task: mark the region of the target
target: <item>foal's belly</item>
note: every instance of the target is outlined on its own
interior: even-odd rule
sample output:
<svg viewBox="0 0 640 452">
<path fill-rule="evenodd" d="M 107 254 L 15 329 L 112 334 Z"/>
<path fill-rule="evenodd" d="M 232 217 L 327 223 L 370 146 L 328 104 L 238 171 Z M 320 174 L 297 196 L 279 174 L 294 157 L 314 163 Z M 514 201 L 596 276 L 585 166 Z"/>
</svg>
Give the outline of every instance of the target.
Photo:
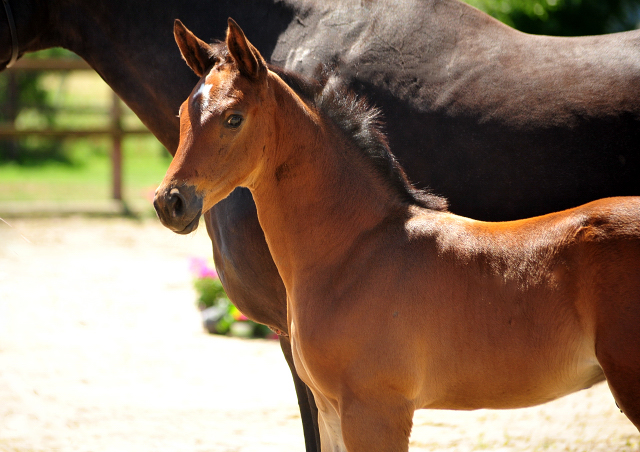
<svg viewBox="0 0 640 452">
<path fill-rule="evenodd" d="M 457 372 L 449 368 L 432 369 L 433 374 L 426 377 L 422 399 L 417 405 L 422 408 L 473 410 L 478 409 L 507 409 L 528 407 L 541 404 L 589 387 L 604 380 L 604 374 L 593 353 L 586 351 L 567 355 L 566 350 L 560 349 L 551 356 L 545 356 L 532 352 L 510 362 L 487 358 L 482 365 L 477 365 L 472 368 L 464 366 L 459 367 Z"/>
</svg>

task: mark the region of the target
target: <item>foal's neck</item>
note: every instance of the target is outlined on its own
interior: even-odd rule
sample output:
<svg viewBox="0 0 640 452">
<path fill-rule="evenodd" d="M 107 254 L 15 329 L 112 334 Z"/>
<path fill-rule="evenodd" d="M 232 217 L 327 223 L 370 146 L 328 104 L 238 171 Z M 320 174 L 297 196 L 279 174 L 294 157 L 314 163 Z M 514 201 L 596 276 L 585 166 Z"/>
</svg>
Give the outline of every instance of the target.
<svg viewBox="0 0 640 452">
<path fill-rule="evenodd" d="M 401 210 L 408 208 L 375 170 L 372 165 L 349 137 L 327 118 L 310 107 L 303 106 L 288 86 L 282 83 L 274 87 L 279 114 L 275 118 L 276 123 L 273 128 L 276 132 L 258 181 L 251 188 L 258 211 L 258 216 L 275 262 L 286 285 L 289 285 L 296 271 L 333 265 L 348 255 L 359 236 L 373 229 L 392 215 L 396 218 Z"/>
</svg>

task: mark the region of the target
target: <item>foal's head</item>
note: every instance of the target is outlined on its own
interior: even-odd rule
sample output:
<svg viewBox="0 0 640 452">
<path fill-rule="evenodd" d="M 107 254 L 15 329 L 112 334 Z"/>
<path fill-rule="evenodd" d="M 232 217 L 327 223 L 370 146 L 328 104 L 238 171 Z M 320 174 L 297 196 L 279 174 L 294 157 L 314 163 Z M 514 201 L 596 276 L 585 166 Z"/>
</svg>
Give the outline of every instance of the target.
<svg viewBox="0 0 640 452">
<path fill-rule="evenodd" d="M 225 43 L 209 45 L 197 38 L 177 20 L 174 27 L 175 38 L 187 63 L 201 79 L 180 109 L 180 141 L 176 154 L 156 195 L 154 205 L 162 223 L 177 233 L 189 233 L 197 227 L 200 215 L 225 197 L 238 185 L 250 187 L 258 179 L 269 151 L 278 148 L 277 138 L 279 129 L 290 140 L 302 138 L 297 127 L 302 117 L 321 122 L 317 113 L 333 122 L 369 162 L 372 172 L 383 178 L 401 201 L 439 210 L 447 209 L 443 199 L 415 189 L 409 183 L 402 169 L 389 150 L 387 142 L 379 127 L 378 112 L 354 94 L 344 90 L 328 76 L 324 82 L 308 80 L 274 67 L 269 68 L 259 52 L 249 43 L 236 23 L 230 19 Z M 282 102 L 284 92 L 290 93 L 293 102 Z M 284 91 L 275 89 L 278 85 L 286 87 Z"/>
<path fill-rule="evenodd" d="M 223 199 L 238 185 L 248 185 L 258 165 L 262 144 L 267 141 L 270 128 L 267 122 L 273 115 L 271 110 L 276 107 L 267 94 L 268 69 L 263 57 L 246 39 L 243 32 L 233 20 L 230 19 L 225 43 L 210 45 L 199 39 L 177 19 L 174 26 L 174 34 L 181 52 L 188 65 L 201 79 L 185 102 L 180 106 L 180 142 L 175 156 L 155 197 L 154 206 L 163 224 L 178 233 L 188 233 L 196 229 L 201 213 Z"/>
</svg>

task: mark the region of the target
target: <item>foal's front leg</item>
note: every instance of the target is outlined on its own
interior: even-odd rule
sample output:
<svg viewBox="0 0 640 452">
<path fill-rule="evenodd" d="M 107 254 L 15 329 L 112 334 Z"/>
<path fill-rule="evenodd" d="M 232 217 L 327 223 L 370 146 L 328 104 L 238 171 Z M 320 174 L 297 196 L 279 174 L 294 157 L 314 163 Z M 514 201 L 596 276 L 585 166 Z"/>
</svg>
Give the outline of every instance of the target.
<svg viewBox="0 0 640 452">
<path fill-rule="evenodd" d="M 411 430 L 414 410 L 414 406 L 403 397 L 389 393 L 376 397 L 357 398 L 350 394 L 336 403 L 339 407 L 339 411 L 331 402 L 321 394 L 316 394 L 315 398 L 319 411 L 318 421 L 320 430 L 322 452 L 407 452 L 409 447 L 409 438 Z"/>
<path fill-rule="evenodd" d="M 318 426 L 318 410 L 316 406 L 312 392 L 300 378 L 298 375 L 294 365 L 290 341 L 288 337 L 279 336 L 280 345 L 291 372 L 293 379 L 299 406 L 303 428 L 306 448 L 306 452 L 321 452 L 320 437 Z"/>
<path fill-rule="evenodd" d="M 409 440 L 415 406 L 401 395 L 390 393 L 378 394 L 368 397 L 345 397 L 341 403 L 340 418 L 344 443 L 348 452 L 407 452 L 409 448 Z"/>
<path fill-rule="evenodd" d="M 347 452 L 343 439 L 340 417 L 335 407 L 322 394 L 314 393 L 314 397 L 318 408 L 318 423 L 320 436 L 321 452 Z"/>
</svg>

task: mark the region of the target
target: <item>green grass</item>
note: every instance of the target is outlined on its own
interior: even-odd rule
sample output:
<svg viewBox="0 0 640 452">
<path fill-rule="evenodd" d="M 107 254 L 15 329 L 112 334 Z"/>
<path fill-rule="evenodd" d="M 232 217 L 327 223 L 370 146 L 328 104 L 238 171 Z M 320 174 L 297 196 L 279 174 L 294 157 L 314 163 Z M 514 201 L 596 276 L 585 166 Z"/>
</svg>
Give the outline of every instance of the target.
<svg viewBox="0 0 640 452">
<path fill-rule="evenodd" d="M 66 145 L 70 147 L 72 164 L 54 162 L 33 166 L 22 166 L 15 164 L 0 165 L 0 201 L 84 201 L 109 199 L 111 195 L 111 186 L 112 173 L 110 157 L 107 152 L 110 147 L 110 140 L 106 138 L 92 138 L 69 141 Z M 162 179 L 170 162 L 169 155 L 153 136 L 126 136 L 123 142 L 123 196 L 125 200 L 139 202 L 148 199 L 149 193 L 153 192 Z"/>
<path fill-rule="evenodd" d="M 66 139 L 58 143 L 36 136 L 22 139 L 21 144 L 37 150 L 54 147 L 62 158 L 39 161 L 25 165 L 14 163 L 0 163 L 0 202 L 53 201 L 51 202 L 107 200 L 112 197 L 111 138 L 99 136 L 85 138 Z M 98 75 L 90 71 L 76 71 L 67 73 L 57 72 L 46 73 L 38 79 L 39 87 L 47 92 L 47 104 L 54 109 L 52 126 L 58 129 L 106 128 L 110 122 L 109 112 L 112 104 L 112 91 Z M 146 135 L 125 135 L 123 142 L 123 196 L 126 202 L 138 204 L 149 203 L 149 198 L 163 177 L 170 162 L 170 155 L 151 134 Z M 35 130 L 48 126 L 48 120 L 43 107 L 39 105 L 21 106 L 15 122 L 17 129 Z M 143 127 L 139 120 L 126 106 L 122 105 L 124 114 L 122 122 L 125 129 L 139 129 Z"/>
</svg>

